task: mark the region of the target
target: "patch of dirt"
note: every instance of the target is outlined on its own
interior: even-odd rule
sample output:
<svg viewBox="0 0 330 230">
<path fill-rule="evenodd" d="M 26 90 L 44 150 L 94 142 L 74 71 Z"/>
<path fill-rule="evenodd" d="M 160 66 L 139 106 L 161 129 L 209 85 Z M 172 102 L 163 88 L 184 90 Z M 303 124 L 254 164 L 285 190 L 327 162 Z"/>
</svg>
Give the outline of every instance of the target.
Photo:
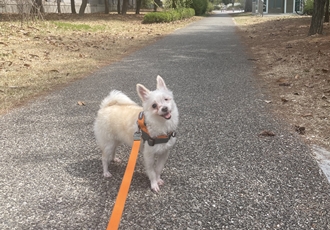
<svg viewBox="0 0 330 230">
<path fill-rule="evenodd" d="M 248 50 L 252 55 L 251 59 L 256 65 L 256 72 L 265 93 L 271 96 L 271 101 L 264 101 L 271 105 L 275 113 L 286 120 L 290 124 L 292 131 L 300 133 L 307 143 L 320 145 L 327 149 L 330 149 L 330 26 L 328 22 L 324 24 L 324 35 L 307 36 L 311 19 L 309 16 L 245 16 L 233 15 L 234 19 L 239 27 L 239 33 L 243 38 Z"/>
<path fill-rule="evenodd" d="M 124 16 L 112 13 L 107 15 L 103 14 L 86 14 L 82 16 L 71 14 L 47 14 L 43 16 L 43 20 L 20 21 L 20 16 L 11 14 L 1 14 L 0 23 L 0 114 L 6 112 L 29 99 L 54 89 L 73 80 L 86 76 L 100 67 L 109 64 L 142 47 L 153 42 L 171 32 L 201 18 L 197 17 L 171 23 L 153 24 L 142 24 L 144 14 L 136 15 L 131 13 Z"/>
</svg>

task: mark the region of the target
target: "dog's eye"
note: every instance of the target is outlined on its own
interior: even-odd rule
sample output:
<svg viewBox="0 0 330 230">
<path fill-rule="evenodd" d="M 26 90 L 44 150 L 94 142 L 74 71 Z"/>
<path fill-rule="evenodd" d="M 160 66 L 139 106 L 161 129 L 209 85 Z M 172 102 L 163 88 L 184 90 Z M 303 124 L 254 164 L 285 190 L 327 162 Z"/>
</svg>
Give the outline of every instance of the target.
<svg viewBox="0 0 330 230">
<path fill-rule="evenodd" d="M 168 101 L 170 99 L 166 98 L 165 97 L 165 101 Z"/>
<path fill-rule="evenodd" d="M 157 108 L 157 104 L 155 102 L 152 106 L 152 108 L 155 108 L 153 109 Z"/>
</svg>

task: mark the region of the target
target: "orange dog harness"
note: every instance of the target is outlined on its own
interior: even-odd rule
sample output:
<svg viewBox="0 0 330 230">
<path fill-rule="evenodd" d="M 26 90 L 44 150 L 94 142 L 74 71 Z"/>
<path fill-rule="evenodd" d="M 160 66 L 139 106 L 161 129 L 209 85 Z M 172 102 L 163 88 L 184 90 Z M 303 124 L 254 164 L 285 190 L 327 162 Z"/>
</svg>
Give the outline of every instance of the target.
<svg viewBox="0 0 330 230">
<path fill-rule="evenodd" d="M 142 112 L 139 113 L 137 124 L 138 122 L 138 126 L 142 133 L 142 137 L 143 141 L 147 141 L 149 145 L 149 146 L 153 146 L 156 144 L 167 143 L 170 139 L 171 137 L 175 137 L 176 135 L 176 133 L 175 132 L 171 132 L 166 135 L 161 135 L 154 138 L 151 137 L 146 126 L 144 113 Z"/>
</svg>

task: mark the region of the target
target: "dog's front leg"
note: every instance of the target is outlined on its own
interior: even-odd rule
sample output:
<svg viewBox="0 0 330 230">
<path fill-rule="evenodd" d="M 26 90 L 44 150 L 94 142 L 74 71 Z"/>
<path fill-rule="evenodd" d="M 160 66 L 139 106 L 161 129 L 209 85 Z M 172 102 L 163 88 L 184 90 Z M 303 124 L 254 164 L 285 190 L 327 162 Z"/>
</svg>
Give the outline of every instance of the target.
<svg viewBox="0 0 330 230">
<path fill-rule="evenodd" d="M 159 192 L 160 190 L 158 185 L 157 180 L 156 174 L 154 166 L 155 162 L 155 157 L 153 152 L 151 150 L 150 152 L 150 147 L 145 147 L 143 153 L 145 166 L 147 175 L 150 181 L 151 185 L 151 189 L 156 192 Z"/>
<path fill-rule="evenodd" d="M 169 151 L 167 151 L 159 155 L 157 161 L 155 165 L 156 178 L 158 185 L 163 185 L 164 183 L 164 181 L 160 178 L 162 171 L 164 168 L 164 167 L 169 155 Z"/>
</svg>

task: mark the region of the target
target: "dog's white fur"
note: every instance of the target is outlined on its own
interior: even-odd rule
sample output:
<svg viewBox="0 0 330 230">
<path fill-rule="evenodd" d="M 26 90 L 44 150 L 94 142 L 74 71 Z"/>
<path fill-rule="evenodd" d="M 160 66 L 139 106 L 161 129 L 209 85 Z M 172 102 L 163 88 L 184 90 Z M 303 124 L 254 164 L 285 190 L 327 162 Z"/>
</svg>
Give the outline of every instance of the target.
<svg viewBox="0 0 330 230">
<path fill-rule="evenodd" d="M 102 101 L 94 125 L 94 130 L 97 142 L 102 151 L 102 156 L 103 172 L 105 177 L 110 177 L 111 175 L 108 169 L 110 161 L 118 161 L 115 157 L 115 151 L 117 146 L 124 143 L 130 146 L 133 144 L 133 134 L 138 130 L 137 121 L 139 112 L 144 111 L 145 119 L 150 136 L 154 138 L 158 136 L 167 134 L 176 130 L 178 124 L 179 116 L 178 110 L 171 91 L 168 90 L 164 81 L 160 76 L 157 76 L 157 89 L 154 91 L 150 91 L 141 84 L 137 84 L 136 88 L 139 96 L 141 98 L 143 107 L 140 107 L 123 93 L 116 90 L 111 91 L 109 95 Z M 167 143 L 150 146 L 145 142 L 140 149 L 143 154 L 146 171 L 150 181 L 152 191 L 159 192 L 159 186 L 165 183 L 160 177 L 161 173 L 168 158 L 170 149 L 175 144 L 176 138 L 172 136 Z"/>
</svg>

